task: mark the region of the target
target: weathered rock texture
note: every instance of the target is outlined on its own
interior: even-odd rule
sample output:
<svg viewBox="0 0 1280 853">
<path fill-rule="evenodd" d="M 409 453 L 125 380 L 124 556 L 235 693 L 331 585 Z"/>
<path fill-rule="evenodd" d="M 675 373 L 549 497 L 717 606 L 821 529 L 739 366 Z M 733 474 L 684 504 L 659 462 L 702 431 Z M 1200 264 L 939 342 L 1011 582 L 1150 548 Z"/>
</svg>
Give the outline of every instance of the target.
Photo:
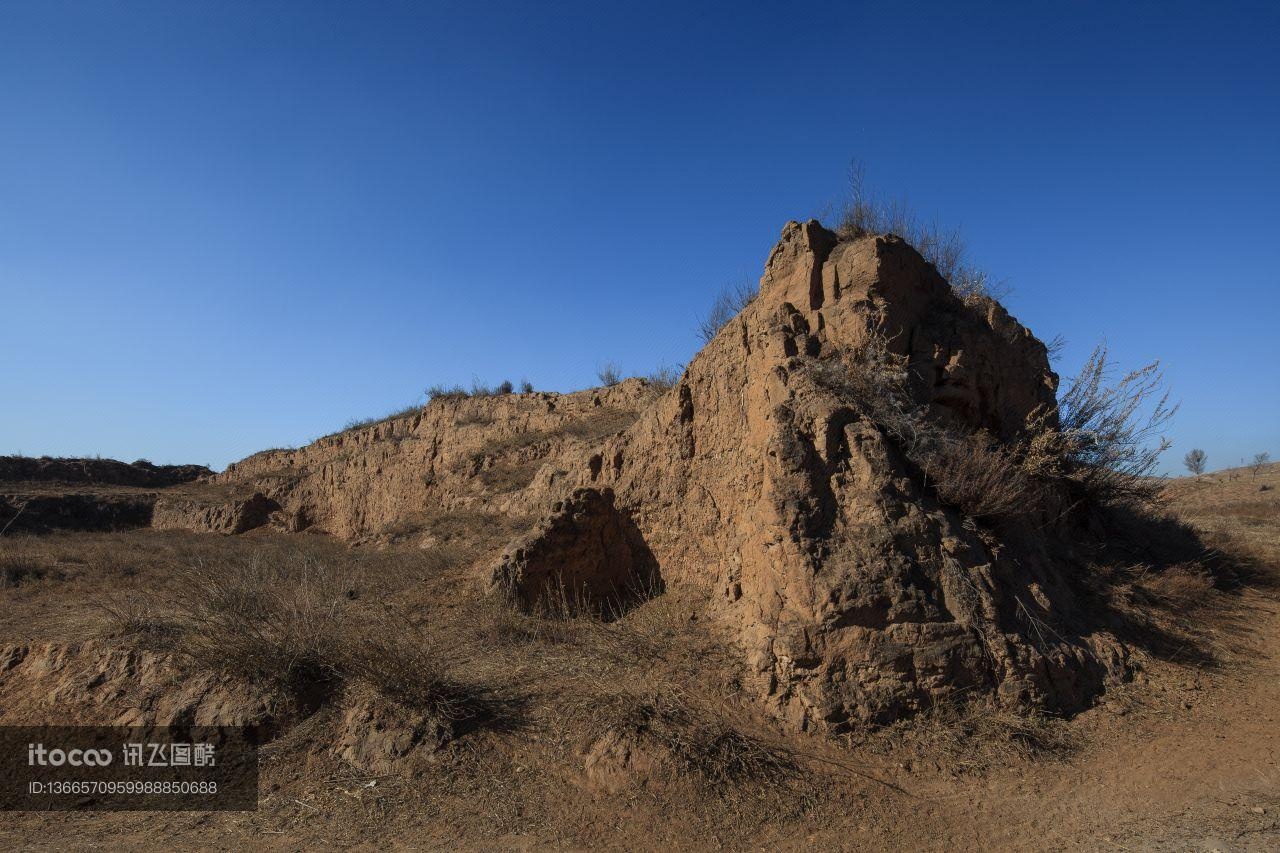
<svg viewBox="0 0 1280 853">
<path fill-rule="evenodd" d="M 9 645 L 0 647 L 0 722 L 6 725 L 233 726 L 272 727 L 273 708 L 280 700 L 266 691 L 251 689 L 227 677 L 208 672 L 192 672 L 181 667 L 175 656 L 148 650 L 113 648 L 97 643 Z"/>
<path fill-rule="evenodd" d="M 534 530 L 517 538 L 504 552 L 492 582 L 528 607 L 544 596 L 560 596 L 571 606 L 594 604 L 610 611 L 620 609 L 628 600 L 654 590 L 659 575 L 653 558 L 628 516 L 615 510 L 612 492 L 585 488 L 576 490 L 553 506 L 550 513 Z"/>
<path fill-rule="evenodd" d="M 156 509 L 156 526 L 227 532 L 247 527 L 238 506 L 257 497 L 270 503 L 271 512 L 254 514 L 255 526 L 271 522 L 284 529 L 326 532 L 349 540 L 421 534 L 448 515 L 471 519 L 484 515 L 523 516 L 533 509 L 522 493 L 544 462 L 566 455 L 580 457 L 598 440 L 631 424 L 657 394 L 641 380 L 628 380 L 616 386 L 570 394 L 540 393 L 437 399 L 417 412 L 322 438 L 302 449 L 264 451 L 230 466 L 204 489 L 163 496 Z"/>
<path fill-rule="evenodd" d="M 631 519 L 668 583 L 703 587 L 746 651 L 756 687 L 782 715 L 799 728 L 841 729 L 860 721 L 887 721 L 957 693 L 993 692 L 1010 704 L 1070 707 L 1085 701 L 1115 667 L 1115 648 L 1107 637 L 1064 638 L 1042 625 L 1069 625 L 1076 606 L 1056 564 L 1033 545 L 1014 546 L 964 523 L 955 511 L 939 505 L 892 438 L 830 388 L 829 375 L 842 354 L 877 335 L 908 362 L 912 396 L 942 419 L 1007 440 L 1017 438 L 1034 409 L 1053 402 L 1056 383 L 1044 346 L 994 302 L 967 306 L 911 247 L 894 237 L 870 237 L 843 244 L 816 222 L 789 224 L 769 259 L 757 298 L 692 361 L 678 386 L 624 433 L 603 443 L 580 467 L 545 488 L 608 488 L 618 512 Z M 561 561 L 579 577 L 585 570 L 566 548 Z M 557 562 L 550 537 L 540 559 Z"/>
<path fill-rule="evenodd" d="M 1064 573 L 1070 569 L 1024 521 L 985 530 L 941 503 L 901 444 L 840 387 L 839 377 L 853 369 L 850 354 L 878 339 L 906 363 L 912 401 L 961 432 L 985 431 L 997 441 L 1017 441 L 1030 414 L 1053 403 L 1057 382 L 1043 344 L 992 301 L 961 302 L 935 269 L 899 238 L 878 235 L 844 242 L 812 220 L 788 224 L 767 262 L 758 297 L 692 360 L 676 388 L 661 394 L 635 379 L 600 391 L 435 401 L 416 414 L 321 439 L 302 450 L 259 453 L 214 478 L 216 486 L 244 497 L 258 495 L 277 508 L 268 517 L 289 529 L 320 529 L 352 540 L 414 531 L 435 543 L 442 516 L 486 513 L 485 518 L 543 518 L 505 550 L 492 571 L 493 586 L 529 606 L 556 584 L 603 596 L 641 576 L 654 588 L 675 583 L 702 591 L 712 611 L 746 654 L 752 690 L 798 729 L 841 730 L 862 721 L 888 721 L 957 694 L 990 695 L 1009 705 L 1069 708 L 1082 704 L 1119 670 L 1122 650 L 1106 635 L 1089 633 Z M 227 530 L 222 514 L 163 502 L 156 515 L 166 525 Z"/>
<path fill-rule="evenodd" d="M 186 528 L 191 527 L 204 531 L 231 534 L 239 534 L 268 524 L 280 509 L 279 505 L 257 492 L 246 494 L 221 495 L 213 500 L 205 493 L 171 495 L 158 502 L 153 514 L 152 525 L 158 529 Z"/>
<path fill-rule="evenodd" d="M 253 739 L 270 740 L 306 717 L 290 696 L 213 672 L 194 669 L 178 655 L 146 649 L 120 648 L 97 642 L 68 644 L 48 643 L 0 646 L 0 726 L 60 725 L 151 726 L 243 726 L 253 730 Z M 424 763 L 453 736 L 450 727 L 426 715 L 397 706 L 364 689 L 339 698 L 340 714 L 335 716 L 332 754 L 374 773 L 390 773 Z"/>
</svg>

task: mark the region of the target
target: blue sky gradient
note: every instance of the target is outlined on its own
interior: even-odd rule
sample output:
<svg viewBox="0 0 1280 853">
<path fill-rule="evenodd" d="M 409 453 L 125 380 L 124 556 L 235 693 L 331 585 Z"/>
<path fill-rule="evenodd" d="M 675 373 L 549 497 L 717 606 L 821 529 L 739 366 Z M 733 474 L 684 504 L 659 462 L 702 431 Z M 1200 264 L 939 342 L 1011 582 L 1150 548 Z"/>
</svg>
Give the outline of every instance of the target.
<svg viewBox="0 0 1280 853">
<path fill-rule="evenodd" d="M 538 389 L 570 390 L 594 384 L 597 365 L 610 358 L 632 373 L 685 362 L 696 349 L 695 321 L 724 283 L 756 277 L 785 220 L 816 215 L 841 192 L 851 156 L 864 160 L 870 184 L 965 232 L 974 260 L 1013 286 L 1008 308 L 1042 337 L 1070 341 L 1057 368 L 1068 377 L 1101 339 L 1128 368 L 1160 357 L 1182 409 L 1171 431 L 1170 471 L 1193 445 L 1207 449 L 1212 469 L 1264 450 L 1280 457 L 1280 271 L 1280 7 L 1270 3 L 877 4 L 499 3 L 43 3 L 0 4 L 0 451 L 224 464 L 265 447 L 300 445 L 356 419 L 421 401 L 427 384 L 530 379 Z"/>
</svg>

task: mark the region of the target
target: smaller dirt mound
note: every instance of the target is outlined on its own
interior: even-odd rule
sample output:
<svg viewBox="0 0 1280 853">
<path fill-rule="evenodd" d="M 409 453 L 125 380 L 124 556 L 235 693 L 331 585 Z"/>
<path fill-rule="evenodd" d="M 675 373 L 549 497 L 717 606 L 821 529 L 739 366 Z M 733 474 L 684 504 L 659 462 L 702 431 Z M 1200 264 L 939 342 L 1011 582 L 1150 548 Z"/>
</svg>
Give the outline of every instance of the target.
<svg viewBox="0 0 1280 853">
<path fill-rule="evenodd" d="M 280 506 L 260 493 L 227 496 L 222 490 L 210 490 L 206 492 L 193 492 L 170 496 L 156 505 L 151 524 L 157 529 L 190 529 L 234 535 L 258 528 L 270 522 L 280 510 Z M 297 529 L 293 520 L 283 520 L 283 516 L 276 516 L 282 519 L 281 526 L 290 531 Z"/>
<path fill-rule="evenodd" d="M 574 603 L 614 613 L 639 591 L 655 588 L 659 581 L 656 563 L 631 519 L 615 510 L 612 491 L 581 488 L 555 504 L 550 514 L 536 529 L 514 541 L 504 553 L 491 581 L 493 588 L 509 596 L 525 608 L 545 606 L 550 596 L 566 596 Z"/>
</svg>

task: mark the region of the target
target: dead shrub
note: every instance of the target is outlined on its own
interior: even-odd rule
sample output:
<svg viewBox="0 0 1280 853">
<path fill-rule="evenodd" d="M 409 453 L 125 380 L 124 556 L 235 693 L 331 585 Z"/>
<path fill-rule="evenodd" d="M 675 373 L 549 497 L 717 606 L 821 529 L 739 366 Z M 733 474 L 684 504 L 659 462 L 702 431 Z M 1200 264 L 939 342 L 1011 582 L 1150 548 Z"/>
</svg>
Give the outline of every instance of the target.
<svg viewBox="0 0 1280 853">
<path fill-rule="evenodd" d="M 1036 511 L 1042 504 L 1041 486 L 988 434 L 958 437 L 943 434 L 918 451 L 927 482 L 931 484 L 940 501 L 959 510 L 968 517 L 986 521 L 1020 516 Z"/>
<path fill-rule="evenodd" d="M 1040 711 L 1019 714 L 959 698 L 938 703 L 920 714 L 894 722 L 864 736 L 862 743 L 873 752 L 897 756 L 913 754 L 924 760 L 935 761 L 953 773 L 964 775 L 981 774 L 993 767 L 1050 759 L 1063 760 L 1076 750 L 1076 744 L 1063 720 Z"/>
<path fill-rule="evenodd" d="M 473 682 L 460 680 L 451 674 L 462 666 L 403 618 L 387 618 L 375 621 L 349 642 L 335 650 L 333 665 L 345 682 L 356 680 L 372 688 L 382 696 L 403 706 L 424 712 L 432 718 L 457 730 L 479 722 L 508 716 L 510 702 L 499 699 L 491 689 Z"/>
<path fill-rule="evenodd" d="M 476 397 L 484 397 L 503 396 L 512 393 L 514 386 L 509 380 L 505 380 L 496 386 L 491 386 L 477 378 L 473 378 L 472 384 L 469 396 Z"/>
<path fill-rule="evenodd" d="M 680 370 L 664 364 L 660 366 L 643 378 L 650 386 L 659 391 L 666 391 L 678 384 L 681 374 Z"/>
<path fill-rule="evenodd" d="M 598 367 L 597 376 L 602 386 L 607 387 L 611 387 L 617 385 L 622 379 L 622 375 L 621 370 L 615 362 L 611 361 L 607 361 Z"/>
<path fill-rule="evenodd" d="M 1129 372 L 1111 384 L 1113 370 L 1106 345 L 1098 345 L 1058 402 L 1055 425 L 1042 421 L 1038 433 L 1044 452 L 1062 461 L 1069 476 L 1080 484 L 1089 500 L 1096 505 L 1133 501 L 1149 504 L 1157 503 L 1165 483 L 1154 475 L 1161 455 L 1171 444 L 1162 434 L 1177 410 L 1177 405 L 1170 405 L 1158 361 Z"/>
<path fill-rule="evenodd" d="M 156 609 L 149 603 L 131 599 L 100 604 L 99 608 L 105 617 L 107 632 L 115 636 L 128 637 L 140 642 L 143 646 L 154 647 L 166 646 L 182 634 L 182 626 L 172 615 Z"/>
<path fill-rule="evenodd" d="M 936 420 L 910 396 L 905 361 L 889 352 L 886 341 L 871 336 L 863 346 L 817 364 L 815 381 L 836 393 L 888 434 L 925 475 L 941 501 L 958 508 L 970 517 L 987 520 L 1035 513 L 1047 506 L 1055 482 L 1074 481 L 1089 505 L 1101 507 L 1126 502 L 1157 503 L 1165 482 L 1154 476 L 1160 455 L 1170 444 L 1161 434 L 1176 411 L 1163 391 L 1163 378 L 1157 362 L 1127 373 L 1114 383 L 1109 382 L 1112 371 L 1105 345 L 1097 348 L 1054 409 L 1040 410 L 1029 417 L 1020 441 L 1003 447 L 990 436 L 957 433 L 954 427 Z"/>
<path fill-rule="evenodd" d="M 758 288 L 749 282 L 745 281 L 739 283 L 726 285 L 717 295 L 706 315 L 699 319 L 696 329 L 703 342 L 708 343 L 715 338 L 718 332 L 758 296 Z"/>
</svg>

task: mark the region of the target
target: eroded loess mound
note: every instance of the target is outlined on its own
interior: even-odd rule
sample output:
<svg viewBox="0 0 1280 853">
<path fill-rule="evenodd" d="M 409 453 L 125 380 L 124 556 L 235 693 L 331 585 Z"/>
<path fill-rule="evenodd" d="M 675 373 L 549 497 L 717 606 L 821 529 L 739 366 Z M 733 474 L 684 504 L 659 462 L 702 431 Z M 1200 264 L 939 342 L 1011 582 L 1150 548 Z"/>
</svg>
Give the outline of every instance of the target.
<svg viewBox="0 0 1280 853">
<path fill-rule="evenodd" d="M 415 413 L 327 436 L 301 449 L 264 451 L 232 465 L 201 491 L 165 496 L 156 507 L 156 527 L 237 533 L 270 523 L 284 530 L 328 533 L 350 541 L 428 537 L 424 544 L 437 544 L 468 535 L 457 527 L 482 526 L 484 517 L 523 518 L 532 508 L 523 493 L 540 467 L 565 455 L 582 457 L 587 447 L 631 424 L 657 394 L 645 381 L 633 379 L 612 387 L 570 394 L 536 393 L 438 399 Z"/>
<path fill-rule="evenodd" d="M 1007 488 L 1003 500 L 981 506 L 979 485 L 1005 480 L 1005 450 L 1025 445 L 1031 424 L 1052 429 L 1057 382 L 1043 344 L 991 299 L 962 300 L 913 248 L 892 235 L 845 240 L 812 221 L 788 224 L 767 262 L 758 297 L 694 358 L 676 387 L 665 392 L 636 379 L 596 391 L 435 400 L 419 412 L 330 436 L 301 449 L 259 453 L 218 474 L 203 491 L 161 497 L 155 525 L 237 533 L 269 523 L 288 531 L 319 530 L 351 541 L 416 539 L 425 546 L 478 538 L 492 589 L 532 609 L 549 593 L 595 601 L 595 611 L 618 612 L 629 600 L 675 585 L 700 598 L 749 661 L 749 689 L 796 729 L 838 731 L 864 721 L 886 722 L 957 696 L 990 696 L 1009 707 L 1077 708 L 1124 670 L 1124 648 L 1096 625 L 1074 589 L 1069 499 L 1050 486 Z M 936 434 L 994 463 L 983 479 L 969 476 L 932 450 Z"/>
<path fill-rule="evenodd" d="M 867 348 L 880 345 L 904 370 L 905 402 L 960 435 L 980 434 L 1003 446 L 1019 442 L 1031 418 L 1052 408 L 1057 381 L 1042 344 L 992 300 L 961 301 L 915 250 L 897 238 L 874 236 L 845 243 L 813 221 L 788 224 L 766 267 L 758 297 L 693 360 L 679 384 L 626 432 L 605 442 L 566 478 L 545 471 L 544 489 L 608 489 L 615 510 L 633 524 L 665 583 L 699 587 L 746 651 L 757 692 L 796 727 L 838 730 L 859 721 L 887 721 L 959 694 L 991 693 L 1009 705 L 1077 708 L 1121 670 L 1122 650 L 1108 634 L 1068 628 L 1087 623 L 1064 576 L 1073 567 L 1046 552 L 1037 516 L 1006 522 L 998 533 L 945 505 L 907 449 L 914 440 L 876 417 L 890 389 L 864 376 Z M 575 579 L 590 573 L 567 548 L 560 556 Z M 514 576 L 510 551 L 496 581 Z M 540 562 L 555 563 L 558 555 L 542 550 Z"/>
</svg>

